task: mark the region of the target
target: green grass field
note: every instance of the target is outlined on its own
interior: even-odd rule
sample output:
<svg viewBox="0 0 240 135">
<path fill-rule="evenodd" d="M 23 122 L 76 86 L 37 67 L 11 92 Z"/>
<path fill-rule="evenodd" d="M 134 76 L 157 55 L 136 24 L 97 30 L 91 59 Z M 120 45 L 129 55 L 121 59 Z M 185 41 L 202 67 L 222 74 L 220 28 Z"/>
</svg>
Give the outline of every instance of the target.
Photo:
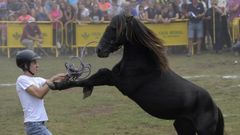
<svg viewBox="0 0 240 135">
<path fill-rule="evenodd" d="M 66 91 L 50 91 L 48 95 L 45 98 L 45 103 L 49 118 L 48 126 L 54 135 L 176 135 L 175 131 L 172 125 L 172 121 L 162 120 L 152 117 L 146 113 L 132 101 L 120 93 L 115 87 L 102 86 L 100 87 L 95 87 L 92 96 L 84 100 L 82 98 L 82 88 L 73 88 Z M 234 65 L 234 60 L 240 61 L 240 57 L 236 57 L 229 53 L 220 55 L 212 54 L 209 53 L 198 56 L 188 57 L 181 55 L 168 55 L 170 65 L 177 73 L 185 77 L 189 80 L 208 90 L 216 102 L 223 112 L 225 120 L 225 129 L 226 135 L 239 135 L 240 131 L 240 63 Z M 23 122 L 23 113 L 15 90 L 15 86 L 0 86 L 0 123 L 1 135 L 24 135 Z M 44 57 L 40 62 L 40 71 L 39 75 L 47 78 L 56 73 L 65 72 L 64 62 L 68 60 L 68 57 L 61 57 L 57 58 L 53 57 Z M 8 59 L 2 56 L 0 59 L 0 84 L 14 84 L 17 76 L 22 73 L 15 65 L 15 59 L 13 58 Z M 92 73 L 96 72 L 100 67 L 107 67 L 111 68 L 120 59 L 121 55 L 114 55 L 106 59 L 101 59 L 94 56 L 87 56 L 84 60 L 92 65 Z M 235 78 L 223 78 L 229 75 L 234 76 L 235 74 Z"/>
</svg>

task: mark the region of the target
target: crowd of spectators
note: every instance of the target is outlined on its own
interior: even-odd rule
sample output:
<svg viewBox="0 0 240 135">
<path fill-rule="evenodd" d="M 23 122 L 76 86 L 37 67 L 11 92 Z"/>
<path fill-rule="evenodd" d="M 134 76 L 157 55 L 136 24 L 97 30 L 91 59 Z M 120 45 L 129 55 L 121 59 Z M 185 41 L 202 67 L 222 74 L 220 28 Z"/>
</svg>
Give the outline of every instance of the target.
<svg viewBox="0 0 240 135">
<path fill-rule="evenodd" d="M 36 18 L 36 21 L 54 21 L 54 19 L 60 20 L 64 23 L 69 20 L 98 22 L 101 21 L 109 21 L 113 16 L 122 12 L 127 12 L 143 21 L 162 22 L 168 22 L 175 19 L 180 18 L 180 13 L 179 4 L 177 0 L 169 0 L 164 1 L 156 0 L 0 0 L 0 20 L 11 21 L 25 21 L 32 17 Z"/>
<path fill-rule="evenodd" d="M 224 44 L 218 46 L 219 42 L 214 41 L 219 39 L 219 33 L 229 31 L 228 22 L 234 18 L 240 16 L 240 4 L 239 0 L 176 0 L 0 0 L 0 21 L 19 21 L 26 22 L 33 17 L 37 21 L 50 21 L 55 22 L 60 21 L 64 24 L 70 21 L 75 21 L 79 23 L 86 21 L 96 23 L 106 21 L 110 21 L 113 16 L 123 12 L 125 12 L 143 21 L 155 23 L 169 23 L 178 19 L 189 19 L 191 26 L 189 30 L 190 47 L 189 52 L 192 48 L 191 47 L 194 42 L 193 34 L 198 37 L 197 42 L 198 42 L 197 53 L 200 54 L 201 50 L 207 49 L 205 42 L 205 35 L 211 35 L 213 48 L 218 53 L 224 48 Z M 226 27 L 228 30 L 220 31 L 215 31 L 213 36 L 210 27 L 213 19 L 211 12 L 214 8 L 216 12 L 216 16 L 220 16 L 221 24 L 216 27 Z M 229 49 L 232 44 L 227 41 L 225 43 Z M 197 30 L 202 32 L 196 34 L 192 32 Z M 3 28 L 0 28 L 1 30 L 0 34 L 4 35 Z M 56 33 L 58 29 L 57 24 L 54 28 Z M 198 25 L 194 25 L 199 22 L 202 23 Z M 197 8 L 202 8 L 202 12 Z M 220 37 L 224 35 L 221 33 Z"/>
</svg>

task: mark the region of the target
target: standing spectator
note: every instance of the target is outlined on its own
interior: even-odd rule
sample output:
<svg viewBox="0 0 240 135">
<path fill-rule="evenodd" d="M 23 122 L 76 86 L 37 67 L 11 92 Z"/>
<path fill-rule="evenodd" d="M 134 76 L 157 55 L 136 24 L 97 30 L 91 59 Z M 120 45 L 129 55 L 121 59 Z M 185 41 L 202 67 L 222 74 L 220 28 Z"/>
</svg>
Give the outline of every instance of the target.
<svg viewBox="0 0 240 135">
<path fill-rule="evenodd" d="M 228 0 L 227 3 L 227 9 L 229 13 L 229 21 L 232 22 L 234 18 L 236 18 L 240 17 L 240 4 L 239 0 Z M 232 25 L 231 27 L 233 27 Z"/>
<path fill-rule="evenodd" d="M 58 8 L 58 4 L 56 3 L 52 3 L 52 8 L 48 15 L 50 19 L 50 20 L 53 24 L 53 43 L 55 46 L 56 44 L 58 48 L 61 48 L 61 44 L 62 36 L 61 38 L 62 33 L 61 22 L 62 24 L 61 20 L 63 16 L 63 15 L 62 11 Z"/>
<path fill-rule="evenodd" d="M 110 21 L 112 17 L 119 14 L 123 12 L 123 10 L 121 6 L 119 4 L 118 6 L 117 0 L 112 0 L 112 5 L 108 11 L 108 17 Z"/>
<path fill-rule="evenodd" d="M 189 5 L 188 0 L 183 0 L 181 4 L 180 5 L 180 18 L 183 19 L 187 19 L 188 17 L 188 7 Z"/>
<path fill-rule="evenodd" d="M 138 19 L 141 21 L 147 21 L 147 14 L 145 10 L 144 9 L 143 5 L 138 6 L 139 8 Z"/>
<path fill-rule="evenodd" d="M 110 9 L 112 5 L 111 4 L 108 0 L 99 0 L 98 5 L 99 9 L 102 11 L 104 18 L 104 20 L 109 20 L 108 15 L 109 9 Z"/>
<path fill-rule="evenodd" d="M 7 6 L 8 4 L 7 9 L 8 7 L 9 16 L 14 16 L 14 18 L 17 18 L 19 15 L 21 11 L 21 6 L 22 6 L 20 1 L 18 0 L 8 0 L 7 3 L 8 1 Z M 14 21 L 16 21 L 15 19 Z"/>
<path fill-rule="evenodd" d="M 40 1 L 36 1 L 35 5 L 36 3 L 36 7 L 33 9 L 32 10 L 32 14 L 35 19 L 36 17 L 36 21 L 49 21 L 49 18 L 43 7 L 41 2 Z"/>
<path fill-rule="evenodd" d="M 227 1 L 225 0 L 218 0 L 218 5 L 222 10 L 223 14 L 222 12 L 222 21 L 220 22 L 222 22 L 221 26 L 222 24 L 221 30 L 222 28 L 222 35 L 221 35 L 223 40 L 222 40 L 225 45 L 227 45 L 227 46 L 226 50 L 229 51 L 231 50 L 232 45 L 229 26 L 230 25 L 228 20 L 227 5 Z"/>
<path fill-rule="evenodd" d="M 44 9 L 47 14 L 50 14 L 48 13 L 52 11 L 53 1 L 51 0 L 46 0 L 44 4 Z"/>
<path fill-rule="evenodd" d="M 132 1 L 128 3 L 124 3 L 123 8 L 125 13 L 126 13 L 132 16 L 137 17 L 138 15 L 138 13 L 136 7 L 136 3 Z"/>
<path fill-rule="evenodd" d="M 177 19 L 179 19 L 179 10 L 177 6 L 176 7 L 175 3 L 171 2 L 167 5 L 169 6 L 164 7 L 162 11 L 163 11 L 161 14 L 161 22 L 165 23 L 169 23 L 176 20 Z"/>
<path fill-rule="evenodd" d="M 81 3 L 84 5 L 85 5 L 85 7 L 92 11 L 94 5 L 97 4 L 98 6 L 98 0 L 88 0 L 86 1 L 82 1 Z M 80 3 L 80 2 L 79 2 L 79 3 Z"/>
<path fill-rule="evenodd" d="M 239 56 L 240 52 L 240 35 L 239 33 L 238 38 L 236 44 L 232 47 L 234 48 L 232 48 L 235 53 L 236 56 Z"/>
<path fill-rule="evenodd" d="M 35 49 L 34 48 L 34 44 L 35 42 L 39 45 L 43 44 L 42 43 L 42 34 L 40 30 L 40 29 L 36 23 L 34 18 L 30 18 L 32 19 L 29 19 L 28 23 L 24 26 L 23 32 L 20 41 L 21 39 L 21 43 L 27 48 L 31 50 Z"/>
<path fill-rule="evenodd" d="M 203 36 L 201 44 L 201 49 L 202 51 L 206 51 L 208 47 L 207 46 L 205 41 L 205 37 L 207 37 L 207 22 L 203 16 Z M 204 9 L 204 14 L 205 14 L 208 8 L 207 7 L 207 3 L 206 5 L 205 0 L 199 0 L 199 3 L 200 1 L 203 5 Z"/>
<path fill-rule="evenodd" d="M 104 20 L 104 18 L 102 10 L 99 9 L 98 5 L 95 4 L 93 7 L 93 9 L 91 13 L 90 14 L 90 21 L 96 23 L 105 21 Z"/>
<path fill-rule="evenodd" d="M 7 43 L 7 23 L 0 23 L 0 46 L 6 45 Z M 4 20 L 3 21 L 5 20 L 6 22 L 7 18 L 7 17 L 3 18 L 0 18 L 0 21 Z"/>
<path fill-rule="evenodd" d="M 0 0 L 0 21 L 5 21 L 9 20 L 7 18 L 8 14 L 7 7 L 7 0 Z M 7 33 L 7 24 L 1 23 L 0 24 L 0 46 L 5 45 L 6 45 Z"/>
<path fill-rule="evenodd" d="M 154 3 L 149 3 L 148 6 L 147 10 L 146 8 L 147 17 L 147 21 L 150 22 L 156 22 L 157 21 L 157 17 L 158 15 L 157 11 L 154 6 Z"/>
<path fill-rule="evenodd" d="M 67 2 L 63 1 L 62 0 L 59 4 L 59 8 L 63 14 L 62 18 L 61 19 L 62 23 L 64 24 L 68 21 L 65 15 L 64 16 L 64 12 L 68 11 L 67 10 L 67 6 L 69 5 Z"/>
<path fill-rule="evenodd" d="M 52 134 L 48 129 L 45 124 L 48 119 L 47 113 L 44 104 L 44 99 L 43 99 L 48 92 L 49 90 L 47 83 L 52 83 L 53 81 L 62 80 L 65 78 L 65 74 L 58 74 L 54 76 L 53 76 L 49 79 L 45 79 L 41 77 L 35 77 L 35 75 L 38 71 L 39 67 L 37 60 L 41 58 L 36 53 L 31 50 L 22 50 L 17 53 L 16 58 L 16 65 L 24 72 L 17 78 L 16 85 L 16 89 L 21 105 L 23 109 L 24 117 L 24 123 L 25 131 L 27 135 L 52 135 Z"/>
<path fill-rule="evenodd" d="M 78 2 L 79 4 L 79 0 L 67 0 L 67 3 L 76 9 L 77 7 Z"/>
<path fill-rule="evenodd" d="M 24 8 L 28 10 L 26 11 L 30 11 L 31 8 L 30 7 L 28 4 L 28 1 L 30 0 L 19 0 L 21 4 L 21 9 Z"/>
<path fill-rule="evenodd" d="M 76 28 L 75 23 L 72 22 L 76 19 L 76 13 L 74 9 L 71 5 L 69 5 L 68 3 L 67 8 L 64 12 L 64 19 L 65 17 L 67 22 L 64 25 L 65 30 L 67 33 L 66 37 L 67 35 L 67 37 L 64 38 L 68 39 L 64 41 L 66 42 L 63 42 L 69 44 L 67 45 L 71 45 L 75 44 L 75 38 L 74 38 L 76 33 L 75 30 Z M 66 49 L 70 49 L 69 47 L 71 46 L 66 46 Z M 63 51 L 65 52 L 64 49 Z"/>
<path fill-rule="evenodd" d="M 20 21 L 24 23 L 28 22 L 31 18 L 34 18 L 29 14 L 28 13 L 28 12 L 26 8 L 22 8 L 21 10 L 21 14 L 18 18 L 17 21 Z"/>
<path fill-rule="evenodd" d="M 221 23 L 222 24 L 222 10 L 218 6 L 216 0 L 212 0 L 211 6 L 212 7 L 208 9 L 205 15 L 205 18 L 207 22 L 208 30 L 207 30 L 209 33 L 211 37 L 212 41 L 213 48 L 216 53 L 221 53 L 222 51 L 223 46 L 222 39 L 223 37 L 221 36 L 222 31 L 221 27 L 222 27 Z M 213 12 L 215 13 L 213 17 Z"/>
<path fill-rule="evenodd" d="M 197 49 L 196 54 L 200 54 L 201 52 L 201 43 L 203 36 L 203 23 L 202 18 L 204 15 L 204 8 L 202 3 L 198 2 L 198 0 L 192 0 L 192 2 L 193 3 L 189 4 L 188 9 L 189 25 L 188 27 L 189 33 L 188 31 L 189 45 L 188 56 L 191 56 L 193 52 L 193 47 L 194 37 L 196 34 L 197 44 Z"/>
<path fill-rule="evenodd" d="M 7 18 L 8 13 L 7 4 L 7 0 L 0 0 L 0 20 L 5 20 L 5 18 Z"/>
<path fill-rule="evenodd" d="M 76 17 L 76 13 L 74 9 L 71 5 L 67 4 L 66 6 L 66 10 L 63 11 L 63 15 L 67 22 L 69 21 L 73 21 Z"/>
<path fill-rule="evenodd" d="M 232 18 L 240 17 L 240 1 L 238 0 L 228 0 L 227 3 L 227 8 L 230 16 L 229 19 L 232 20 L 234 19 Z"/>
<path fill-rule="evenodd" d="M 84 4 L 80 3 L 78 3 L 77 19 L 77 20 L 80 24 L 80 21 L 89 21 L 90 19 L 89 18 L 90 12 L 88 8 L 86 8 Z"/>
</svg>

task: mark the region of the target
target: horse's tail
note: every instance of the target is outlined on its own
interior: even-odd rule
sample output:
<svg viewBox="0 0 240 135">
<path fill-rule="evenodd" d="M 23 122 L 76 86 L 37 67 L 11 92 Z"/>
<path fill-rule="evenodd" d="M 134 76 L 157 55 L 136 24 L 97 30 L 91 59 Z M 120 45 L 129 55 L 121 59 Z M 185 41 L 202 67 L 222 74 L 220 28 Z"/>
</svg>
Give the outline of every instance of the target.
<svg viewBox="0 0 240 135">
<path fill-rule="evenodd" d="M 216 129 L 215 135 L 224 135 L 224 120 L 223 115 L 220 109 L 218 107 L 218 121 Z"/>
</svg>

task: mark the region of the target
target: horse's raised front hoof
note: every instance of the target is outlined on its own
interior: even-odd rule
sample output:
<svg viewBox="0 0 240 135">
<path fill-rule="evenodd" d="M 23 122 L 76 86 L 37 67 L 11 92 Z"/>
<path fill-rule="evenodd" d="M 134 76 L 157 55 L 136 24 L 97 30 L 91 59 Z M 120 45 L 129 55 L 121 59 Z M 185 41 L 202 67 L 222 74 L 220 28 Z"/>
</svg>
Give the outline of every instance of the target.
<svg viewBox="0 0 240 135">
<path fill-rule="evenodd" d="M 55 82 L 51 83 L 47 83 L 47 84 L 49 88 L 49 89 L 54 90 L 59 90 L 57 89 L 56 89 Z"/>
<path fill-rule="evenodd" d="M 87 97 L 91 96 L 93 90 L 93 86 L 86 86 L 88 87 L 84 87 L 83 90 L 83 99 L 87 98 Z"/>
<path fill-rule="evenodd" d="M 70 87 L 69 83 L 71 82 L 65 81 L 61 82 L 53 82 L 52 84 L 48 84 L 48 87 L 52 90 L 62 90 L 70 88 Z"/>
</svg>

